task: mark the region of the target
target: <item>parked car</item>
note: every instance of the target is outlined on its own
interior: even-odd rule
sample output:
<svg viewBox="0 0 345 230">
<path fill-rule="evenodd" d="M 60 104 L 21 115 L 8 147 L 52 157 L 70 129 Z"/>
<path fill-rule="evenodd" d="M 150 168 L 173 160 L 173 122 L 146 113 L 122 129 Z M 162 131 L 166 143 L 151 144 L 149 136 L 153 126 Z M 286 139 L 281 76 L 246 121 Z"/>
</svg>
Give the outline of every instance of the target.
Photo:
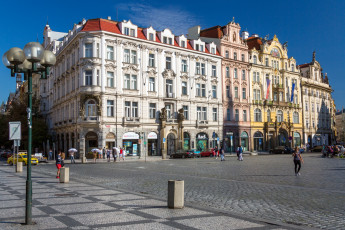
<svg viewBox="0 0 345 230">
<path fill-rule="evenodd" d="M 199 150 L 191 149 L 186 151 L 189 152 L 191 157 L 196 158 L 200 158 L 201 156 L 200 152 L 201 153 Z"/>
<path fill-rule="evenodd" d="M 0 155 L 1 158 L 6 158 L 6 159 L 12 156 L 12 152 L 8 150 L 5 150 L 1 152 Z"/>
<path fill-rule="evenodd" d="M 323 146 L 314 146 L 313 149 L 312 147 L 310 151 L 313 152 L 321 152 L 323 148 Z"/>
<path fill-rule="evenodd" d="M 23 153 L 19 153 L 21 154 L 18 154 L 18 162 L 24 162 L 24 165 L 27 165 L 28 160 L 27 159 L 27 154 Z M 17 158 L 16 156 L 13 160 L 13 156 L 12 156 L 8 158 L 7 163 L 11 165 L 12 165 L 17 162 Z M 31 159 L 31 164 L 36 165 L 38 165 L 38 159 L 36 157 L 32 156 Z"/>
<path fill-rule="evenodd" d="M 208 157 L 213 156 L 213 149 L 207 149 L 209 150 L 205 150 L 200 153 L 201 157 Z"/>
<path fill-rule="evenodd" d="M 194 153 L 183 150 L 179 150 L 174 153 L 170 154 L 170 158 L 192 158 L 193 156 L 193 154 Z"/>
<path fill-rule="evenodd" d="M 286 146 L 276 146 L 275 148 L 271 149 L 270 149 L 269 153 L 272 154 L 291 154 L 295 151 L 291 148 Z"/>
</svg>

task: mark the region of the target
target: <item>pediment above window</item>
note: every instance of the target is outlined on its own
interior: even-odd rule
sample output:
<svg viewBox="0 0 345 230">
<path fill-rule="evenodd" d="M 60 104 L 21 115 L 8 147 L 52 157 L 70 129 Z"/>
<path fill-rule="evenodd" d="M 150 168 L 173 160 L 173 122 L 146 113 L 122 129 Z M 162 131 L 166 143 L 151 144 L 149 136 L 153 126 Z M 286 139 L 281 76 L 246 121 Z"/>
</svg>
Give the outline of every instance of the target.
<svg viewBox="0 0 345 230">
<path fill-rule="evenodd" d="M 115 70 L 117 66 L 113 63 L 110 63 L 105 65 L 106 69 L 111 70 Z"/>
<path fill-rule="evenodd" d="M 175 78 L 176 76 L 176 75 L 173 70 L 169 69 L 165 69 L 162 73 L 162 76 L 165 78 Z"/>
<path fill-rule="evenodd" d="M 232 82 L 231 81 L 230 79 L 226 79 L 225 82 L 226 85 L 228 85 Z"/>
<path fill-rule="evenodd" d="M 158 72 L 154 69 L 156 68 L 151 67 L 151 69 L 150 67 L 148 71 L 146 71 L 148 76 L 153 77 L 155 77 L 157 73 Z"/>
<path fill-rule="evenodd" d="M 128 73 L 132 73 L 137 74 L 139 72 L 139 68 L 138 70 L 137 65 L 130 64 L 128 65 L 127 65 L 122 68 L 124 72 Z"/>
<path fill-rule="evenodd" d="M 213 79 L 212 78 L 211 83 L 216 84 L 218 83 L 218 80 L 217 79 Z"/>
<path fill-rule="evenodd" d="M 197 75 L 195 79 L 198 80 L 206 81 L 207 80 L 206 76 L 202 75 L 198 75 L 198 77 Z"/>
<path fill-rule="evenodd" d="M 186 80 L 188 80 L 188 75 L 185 73 L 181 75 L 180 78 Z"/>
</svg>

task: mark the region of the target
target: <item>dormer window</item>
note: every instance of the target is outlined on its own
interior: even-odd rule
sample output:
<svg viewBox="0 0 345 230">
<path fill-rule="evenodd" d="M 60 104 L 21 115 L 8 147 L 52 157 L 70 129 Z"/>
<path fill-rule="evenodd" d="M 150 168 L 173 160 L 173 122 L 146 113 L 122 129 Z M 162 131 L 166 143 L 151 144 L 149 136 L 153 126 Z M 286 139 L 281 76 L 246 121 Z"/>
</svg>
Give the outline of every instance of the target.
<svg viewBox="0 0 345 230">
<path fill-rule="evenodd" d="M 196 44 L 195 46 L 195 50 L 197 50 L 198 52 L 199 48 L 199 44 Z"/>
<path fill-rule="evenodd" d="M 150 41 L 154 41 L 154 34 L 153 33 L 149 33 L 149 39 Z"/>
<path fill-rule="evenodd" d="M 135 30 L 134 29 L 130 29 L 130 36 L 133 36 L 134 38 L 135 34 Z"/>
<path fill-rule="evenodd" d="M 163 37 L 163 43 L 167 44 L 167 37 Z"/>
<path fill-rule="evenodd" d="M 204 51 L 204 46 L 202 45 L 200 45 L 200 50 L 198 51 Z"/>
<path fill-rule="evenodd" d="M 256 64 L 257 64 L 257 56 L 255 54 L 253 57 L 253 63 Z"/>
<path fill-rule="evenodd" d="M 129 36 L 130 34 L 129 35 L 130 31 L 129 33 L 129 29 L 130 28 L 126 27 L 124 29 L 124 34 Z"/>
<path fill-rule="evenodd" d="M 215 48 L 211 48 L 211 52 L 212 54 L 216 54 Z"/>
<path fill-rule="evenodd" d="M 169 43 L 168 44 L 172 45 L 173 43 L 172 42 L 172 38 L 168 38 Z"/>
<path fill-rule="evenodd" d="M 184 48 L 186 47 L 185 41 L 181 41 L 181 47 L 185 47 Z"/>
</svg>

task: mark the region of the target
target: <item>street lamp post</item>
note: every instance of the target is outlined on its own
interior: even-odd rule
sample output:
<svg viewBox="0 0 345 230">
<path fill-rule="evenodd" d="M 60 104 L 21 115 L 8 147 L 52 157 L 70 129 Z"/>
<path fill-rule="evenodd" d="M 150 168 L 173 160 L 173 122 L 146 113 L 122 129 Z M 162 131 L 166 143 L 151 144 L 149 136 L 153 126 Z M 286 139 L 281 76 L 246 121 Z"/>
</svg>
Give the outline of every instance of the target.
<svg viewBox="0 0 345 230">
<path fill-rule="evenodd" d="M 24 80 L 28 80 L 28 106 L 27 110 L 28 128 L 28 143 L 27 166 L 26 194 L 26 196 L 25 224 L 29 225 L 32 224 L 32 191 L 31 168 L 32 138 L 32 74 L 35 73 L 40 74 L 42 78 L 46 78 L 49 71 L 49 67 L 54 65 L 56 61 L 56 57 L 51 51 L 45 50 L 40 43 L 36 42 L 31 42 L 26 44 L 23 50 L 16 47 L 9 50 L 3 55 L 2 59 L 3 63 L 6 67 L 11 69 L 11 76 L 14 77 L 16 73 L 24 73 Z"/>
</svg>

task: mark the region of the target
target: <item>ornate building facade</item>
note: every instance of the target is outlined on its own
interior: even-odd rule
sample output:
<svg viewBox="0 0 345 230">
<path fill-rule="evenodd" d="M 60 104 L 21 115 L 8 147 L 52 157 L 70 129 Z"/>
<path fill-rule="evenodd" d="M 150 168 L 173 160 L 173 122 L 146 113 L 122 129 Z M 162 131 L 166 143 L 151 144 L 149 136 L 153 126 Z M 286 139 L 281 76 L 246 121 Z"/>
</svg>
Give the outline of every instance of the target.
<svg viewBox="0 0 345 230">
<path fill-rule="evenodd" d="M 222 77 L 223 113 L 224 126 L 223 130 L 225 151 L 228 152 L 235 151 L 235 147 L 241 144 L 245 151 L 249 151 L 251 143 L 250 144 L 249 137 L 251 136 L 250 124 L 249 75 L 248 48 L 243 38 L 240 34 L 241 29 L 240 24 L 233 21 L 224 26 L 217 26 L 201 30 L 199 26 L 191 28 L 189 31 L 188 36 L 195 39 L 199 38 L 204 41 L 209 42 L 214 42 L 218 47 L 222 56 Z"/>
<path fill-rule="evenodd" d="M 334 106 L 333 100 L 331 95 L 332 91 L 327 74 L 323 74 L 322 68 L 319 62 L 315 58 L 315 52 L 313 52 L 313 57 L 310 63 L 299 65 L 299 68 L 301 72 L 302 97 L 304 119 L 303 117 L 304 127 L 304 137 L 305 143 L 309 143 L 310 146 L 325 145 L 333 144 L 332 141 L 334 138 L 334 132 L 332 131 L 335 127 L 334 122 L 335 118 Z"/>
<path fill-rule="evenodd" d="M 117 146 L 124 147 L 130 156 L 161 155 L 165 157 L 178 149 L 197 149 L 201 150 L 212 147 L 216 144 L 212 137 L 222 138 L 223 131 L 221 81 L 221 58 L 215 44 L 198 40 L 187 39 L 184 35 L 176 36 L 168 29 L 157 31 L 152 28 L 141 28 L 129 21 L 116 22 L 109 19 L 92 19 L 78 24 L 67 34 L 53 32 L 47 25 L 44 34 L 44 45 L 56 53 L 57 61 L 48 79 L 48 96 L 49 106 L 48 119 L 55 136 L 58 148 L 66 150 L 71 147 L 77 147 L 83 155 L 93 148 L 112 147 Z"/>
<path fill-rule="evenodd" d="M 300 93 L 300 75 L 293 57 L 288 57 L 286 44 L 281 44 L 276 36 L 269 41 L 267 37 L 263 39 L 254 34 L 246 40 L 249 49 L 250 63 L 250 88 L 251 92 L 250 96 L 251 106 L 251 151 L 267 151 L 276 146 L 300 146 L 303 132 L 302 115 L 302 107 Z"/>
</svg>

